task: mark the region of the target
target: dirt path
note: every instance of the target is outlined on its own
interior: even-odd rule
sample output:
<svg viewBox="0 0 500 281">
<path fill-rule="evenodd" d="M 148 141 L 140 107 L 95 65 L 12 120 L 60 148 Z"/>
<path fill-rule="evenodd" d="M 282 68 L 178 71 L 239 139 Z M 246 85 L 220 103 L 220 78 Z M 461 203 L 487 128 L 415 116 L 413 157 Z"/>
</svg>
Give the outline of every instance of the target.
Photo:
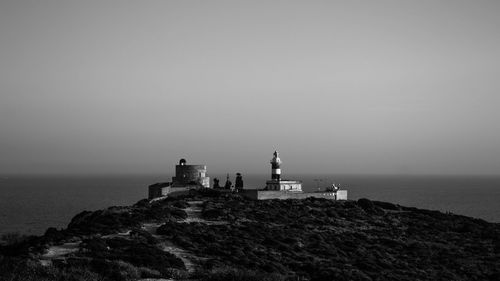
<svg viewBox="0 0 500 281">
<path fill-rule="evenodd" d="M 160 244 L 163 251 L 166 251 L 176 256 L 182 260 L 185 266 L 187 271 L 190 273 L 194 272 L 196 268 L 195 264 L 192 261 L 199 258 L 190 253 L 176 246 L 171 242 L 167 240 L 165 240 Z"/>
<path fill-rule="evenodd" d="M 187 213 L 188 217 L 183 221 L 187 223 L 194 222 L 207 222 L 201 218 L 202 209 L 203 201 L 188 201 L 189 207 L 183 210 Z"/>
<path fill-rule="evenodd" d="M 61 245 L 57 245 L 49 247 L 43 255 L 41 255 L 40 260 L 40 264 L 44 266 L 47 266 L 52 264 L 52 260 L 57 259 L 61 259 L 65 256 L 72 253 L 78 252 L 80 250 L 80 246 L 79 248 L 81 242 L 73 242 L 69 243 L 65 243 Z"/>
<path fill-rule="evenodd" d="M 150 233 L 157 239 L 160 241 L 159 246 L 162 250 L 170 253 L 176 256 L 183 261 L 187 271 L 190 273 L 194 272 L 196 268 L 194 261 L 203 259 L 192 254 L 183 249 L 176 246 L 169 240 L 160 235 L 156 234 L 157 229 L 164 223 L 142 223 L 142 229 Z M 66 255 L 80 251 L 80 242 L 73 242 L 71 243 L 65 243 L 61 245 L 52 246 L 41 256 L 40 261 L 43 265 L 50 265 L 54 259 L 60 259 L 65 257 Z M 178 222 L 183 223 L 190 223 L 194 222 L 199 223 L 203 223 L 209 225 L 214 225 L 227 224 L 227 222 L 221 221 L 210 221 L 206 220 L 201 217 L 204 201 L 188 201 L 189 207 L 183 210 L 187 213 L 187 218 Z M 125 238 L 129 238 L 130 230 L 120 233 L 102 236 L 103 239 L 108 239 L 120 237 Z M 143 281 L 169 281 L 174 279 L 140 279 Z"/>
<path fill-rule="evenodd" d="M 189 204 L 191 206 L 183 210 L 186 211 L 186 212 L 188 216 L 185 220 L 180 222 L 190 223 L 193 222 L 203 223 L 209 225 L 221 225 L 229 223 L 225 221 L 212 221 L 206 220 L 201 217 L 202 211 L 202 206 L 204 201 L 187 201 Z"/>
<path fill-rule="evenodd" d="M 166 239 L 162 236 L 156 234 L 157 228 L 163 224 L 161 223 L 143 223 L 142 228 L 150 233 L 157 239 L 161 242 L 158 246 L 164 251 L 166 251 L 176 256 L 183 261 L 187 271 L 191 273 L 195 271 L 196 267 L 192 261 L 202 259 L 196 256 L 173 244 L 170 240 Z M 187 213 L 187 218 L 178 222 L 185 223 L 189 223 L 194 222 L 205 223 L 209 224 L 212 223 L 201 218 L 203 201 L 188 201 L 189 207 L 183 210 Z"/>
</svg>

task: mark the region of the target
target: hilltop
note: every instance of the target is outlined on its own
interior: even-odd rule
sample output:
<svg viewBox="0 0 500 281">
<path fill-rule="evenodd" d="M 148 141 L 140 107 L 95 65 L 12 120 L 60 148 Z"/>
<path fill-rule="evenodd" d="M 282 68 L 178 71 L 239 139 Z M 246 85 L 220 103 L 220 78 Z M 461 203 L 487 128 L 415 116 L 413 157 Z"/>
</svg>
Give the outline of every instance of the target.
<svg viewBox="0 0 500 281">
<path fill-rule="evenodd" d="M 180 197 L 154 201 L 142 200 L 131 206 L 111 207 L 104 210 L 82 212 L 74 217 L 65 229 L 59 230 L 50 227 L 43 236 L 25 238 L 0 247 L 0 280 L 169 280 L 255 280 L 500 280 L 500 225 L 468 217 L 362 199 L 355 201 L 336 201 L 321 199 L 252 201 L 237 195 L 207 190 Z"/>
</svg>

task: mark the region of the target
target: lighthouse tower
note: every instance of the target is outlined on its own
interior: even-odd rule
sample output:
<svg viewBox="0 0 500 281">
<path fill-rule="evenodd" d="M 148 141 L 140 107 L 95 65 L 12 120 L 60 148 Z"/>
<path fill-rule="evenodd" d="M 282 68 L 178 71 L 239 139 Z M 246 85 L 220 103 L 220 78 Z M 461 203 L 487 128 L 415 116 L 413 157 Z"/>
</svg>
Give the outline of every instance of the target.
<svg viewBox="0 0 500 281">
<path fill-rule="evenodd" d="M 266 181 L 266 185 L 265 190 L 281 191 L 292 192 L 302 192 L 302 184 L 300 181 L 281 179 L 281 170 L 280 165 L 281 167 L 282 162 L 277 151 L 275 151 L 273 155 L 274 156 L 270 162 L 272 166 L 272 174 L 271 180 Z"/>
<path fill-rule="evenodd" d="M 281 179 L 281 171 L 280 166 L 282 162 L 280 160 L 278 151 L 275 151 L 273 155 L 275 155 L 274 156 L 270 162 L 272 166 L 272 175 L 271 179 L 273 180 L 280 181 Z"/>
</svg>

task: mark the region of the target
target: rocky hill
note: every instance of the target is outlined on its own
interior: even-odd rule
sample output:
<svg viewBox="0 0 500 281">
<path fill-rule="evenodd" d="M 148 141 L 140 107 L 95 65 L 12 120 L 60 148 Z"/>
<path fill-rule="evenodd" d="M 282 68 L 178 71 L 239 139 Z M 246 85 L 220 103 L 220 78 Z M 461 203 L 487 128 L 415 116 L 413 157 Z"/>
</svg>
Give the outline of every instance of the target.
<svg viewBox="0 0 500 281">
<path fill-rule="evenodd" d="M 171 280 L 313 280 L 500 280 L 500 225 L 473 218 L 361 199 L 357 201 L 331 201 L 323 199 L 251 201 L 237 195 L 205 190 L 180 198 L 171 198 L 150 203 L 144 199 L 132 206 L 111 208 L 92 212 L 82 212 L 73 218 L 66 229 L 58 230 L 50 227 L 42 237 L 25 237 L 0 247 L 0 280 Z"/>
</svg>

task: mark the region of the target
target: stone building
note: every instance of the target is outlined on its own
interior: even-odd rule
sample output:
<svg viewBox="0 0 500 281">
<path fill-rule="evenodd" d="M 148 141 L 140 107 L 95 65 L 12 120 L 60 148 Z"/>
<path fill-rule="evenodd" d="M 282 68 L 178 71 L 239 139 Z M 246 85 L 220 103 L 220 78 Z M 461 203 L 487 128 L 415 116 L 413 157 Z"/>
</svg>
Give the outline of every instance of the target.
<svg viewBox="0 0 500 281">
<path fill-rule="evenodd" d="M 210 188 L 210 178 L 206 176 L 206 165 L 187 165 L 185 159 L 180 159 L 179 164 L 176 165 L 175 174 L 172 178 L 172 182 L 164 182 L 152 184 L 148 188 L 148 197 L 150 200 L 170 196 L 175 196 L 184 194 L 188 194 L 190 189 L 203 187 L 204 188 Z"/>
<path fill-rule="evenodd" d="M 176 167 L 175 175 L 172 179 L 172 187 L 182 187 L 186 186 L 199 185 L 208 188 L 210 187 L 210 178 L 205 175 L 207 170 L 206 165 L 187 165 L 185 159 L 180 159 L 179 163 Z"/>
</svg>

